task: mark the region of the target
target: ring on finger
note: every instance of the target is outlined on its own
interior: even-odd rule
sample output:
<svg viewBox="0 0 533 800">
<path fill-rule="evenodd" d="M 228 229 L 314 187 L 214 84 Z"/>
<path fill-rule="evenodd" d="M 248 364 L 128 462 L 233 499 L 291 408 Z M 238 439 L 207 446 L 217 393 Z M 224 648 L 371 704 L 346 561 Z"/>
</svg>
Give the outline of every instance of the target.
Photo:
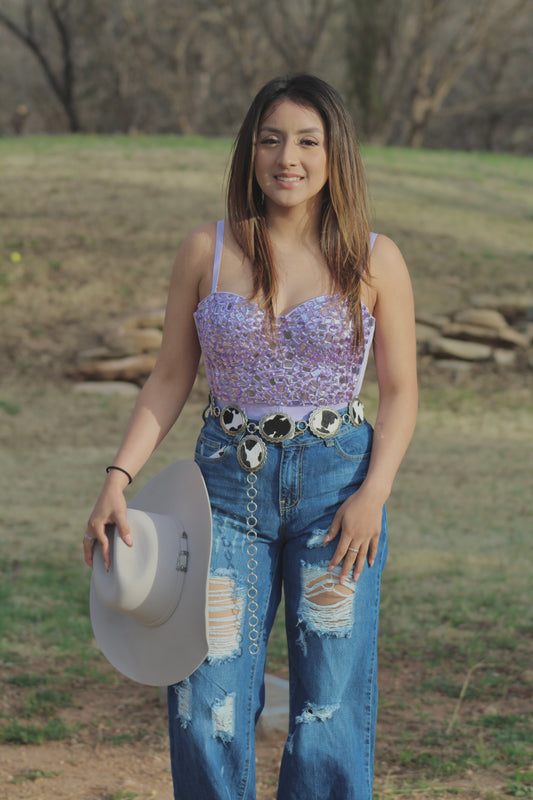
<svg viewBox="0 0 533 800">
<path fill-rule="evenodd" d="M 356 554 L 359 552 L 359 549 L 354 548 L 350 547 L 349 546 L 348 551 L 352 552 Z"/>
</svg>

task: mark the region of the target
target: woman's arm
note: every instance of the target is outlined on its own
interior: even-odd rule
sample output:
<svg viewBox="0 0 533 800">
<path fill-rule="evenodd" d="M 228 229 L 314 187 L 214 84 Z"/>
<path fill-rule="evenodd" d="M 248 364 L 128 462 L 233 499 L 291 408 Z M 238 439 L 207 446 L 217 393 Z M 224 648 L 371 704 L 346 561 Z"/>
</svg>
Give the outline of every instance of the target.
<svg viewBox="0 0 533 800">
<path fill-rule="evenodd" d="M 416 348 L 414 306 L 411 284 L 404 260 L 395 244 L 386 237 L 379 236 L 373 249 L 371 263 L 372 286 L 376 294 L 374 313 L 376 324 L 374 351 L 379 391 L 379 402 L 368 474 L 360 489 L 340 507 L 325 539 L 327 543 L 341 533 L 336 551 L 329 565 L 330 569 L 342 562 L 341 581 L 354 569 L 354 580 L 358 579 L 366 559 L 371 567 L 377 552 L 381 527 L 383 505 L 389 496 L 395 476 L 413 434 L 416 420 L 418 400 L 416 369 Z M 349 546 L 358 550 L 357 554 L 348 551 Z"/>
<path fill-rule="evenodd" d="M 193 315 L 198 303 L 201 284 L 209 278 L 213 258 L 215 227 L 210 224 L 196 230 L 184 242 L 177 255 L 169 288 L 162 343 L 155 367 L 142 389 L 131 416 L 123 439 L 113 463 L 125 469 L 133 476 L 139 471 L 176 421 L 190 392 L 196 376 L 200 355 L 200 350 Z M 99 540 L 105 564 L 109 567 L 109 548 L 105 530 L 106 524 L 116 524 L 121 536 L 127 544 L 131 544 L 131 536 L 126 519 L 126 506 L 123 491 L 128 482 L 126 475 L 118 470 L 110 470 L 88 523 L 86 535 Z M 85 538 L 85 560 L 91 567 L 93 543 Z"/>
</svg>

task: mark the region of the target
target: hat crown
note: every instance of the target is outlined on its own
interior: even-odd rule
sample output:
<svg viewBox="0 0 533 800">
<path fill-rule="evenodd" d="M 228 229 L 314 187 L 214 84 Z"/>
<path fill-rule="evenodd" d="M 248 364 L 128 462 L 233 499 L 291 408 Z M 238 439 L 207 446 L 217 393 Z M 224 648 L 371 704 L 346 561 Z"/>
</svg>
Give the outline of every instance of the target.
<svg viewBox="0 0 533 800">
<path fill-rule="evenodd" d="M 179 570 L 179 553 L 182 548 L 183 528 L 178 529 L 176 518 L 168 516 L 130 508 L 128 512 L 128 522 L 132 533 L 133 543 L 131 547 L 127 546 L 115 528 L 110 538 L 110 569 L 106 572 L 100 550 L 95 550 L 94 567 L 94 588 L 102 604 L 112 610 L 131 616 L 140 623 L 151 626 L 163 624 L 173 612 L 179 602 L 184 580 L 184 572 Z"/>
</svg>

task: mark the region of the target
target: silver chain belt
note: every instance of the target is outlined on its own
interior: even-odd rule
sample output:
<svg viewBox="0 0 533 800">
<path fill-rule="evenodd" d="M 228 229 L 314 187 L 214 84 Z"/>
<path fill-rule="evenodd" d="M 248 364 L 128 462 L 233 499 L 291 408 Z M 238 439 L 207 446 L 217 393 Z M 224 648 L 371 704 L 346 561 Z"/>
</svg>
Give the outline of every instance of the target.
<svg viewBox="0 0 533 800">
<path fill-rule="evenodd" d="M 221 426 L 225 433 L 232 437 L 247 433 L 239 442 L 237 449 L 237 456 L 239 463 L 246 471 L 255 472 L 263 466 L 267 456 L 267 451 L 264 443 L 280 444 L 308 431 L 318 438 L 328 439 L 338 434 L 343 424 L 350 424 L 358 428 L 364 421 L 364 405 L 357 397 L 350 401 L 347 412 L 342 415 L 335 409 L 325 406 L 321 406 L 313 410 L 308 419 L 296 421 L 288 413 L 275 411 L 266 414 L 257 422 L 249 421 L 244 410 L 236 404 L 229 404 L 221 408 L 217 406 L 211 393 L 209 407 L 210 414 L 219 420 Z"/>
<path fill-rule="evenodd" d="M 357 397 L 350 401 L 347 412 L 341 415 L 337 410 L 326 406 L 321 406 L 313 410 L 308 419 L 296 421 L 288 413 L 275 411 L 267 413 L 257 422 L 249 421 L 244 410 L 236 404 L 229 404 L 221 408 L 216 405 L 213 395 L 209 394 L 209 413 L 220 421 L 220 425 L 226 434 L 232 437 L 243 436 L 237 446 L 237 458 L 240 465 L 247 473 L 247 539 L 248 597 L 249 652 L 253 655 L 258 654 L 260 634 L 257 629 L 259 621 L 256 613 L 258 609 L 256 584 L 258 579 L 255 570 L 258 564 L 256 557 L 258 549 L 256 544 L 257 536 L 257 502 L 256 473 L 265 463 L 267 456 L 267 449 L 265 443 L 280 444 L 308 431 L 313 435 L 321 439 L 328 439 L 336 435 L 344 424 L 350 424 L 356 427 L 361 426 L 364 420 L 364 405 Z"/>
</svg>

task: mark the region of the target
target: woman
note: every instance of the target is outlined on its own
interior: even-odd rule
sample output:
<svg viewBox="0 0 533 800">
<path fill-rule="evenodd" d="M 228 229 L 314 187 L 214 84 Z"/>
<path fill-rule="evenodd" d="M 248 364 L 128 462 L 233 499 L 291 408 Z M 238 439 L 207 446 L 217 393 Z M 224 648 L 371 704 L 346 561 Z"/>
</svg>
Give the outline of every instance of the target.
<svg viewBox="0 0 533 800">
<path fill-rule="evenodd" d="M 212 394 L 196 451 L 212 504 L 214 538 L 209 590 L 210 649 L 206 661 L 186 680 L 169 689 L 169 722 L 175 798 L 237 798 L 255 798 L 254 727 L 264 700 L 263 676 L 267 641 L 284 588 L 290 674 L 290 721 L 278 786 L 278 800 L 321 798 L 344 800 L 371 800 L 377 695 L 376 655 L 380 578 L 387 554 L 385 503 L 414 428 L 417 404 L 413 299 L 404 259 L 390 239 L 370 233 L 362 167 L 350 118 L 335 90 L 316 77 L 303 75 L 271 80 L 255 97 L 236 140 L 229 178 L 227 222 L 201 226 L 186 239 L 177 256 L 170 286 L 162 347 L 155 369 L 143 388 L 121 446 L 89 522 L 85 543 L 86 562 L 92 565 L 92 537 L 99 540 L 106 563 L 110 560 L 104 526 L 113 521 L 126 542 L 131 543 L 123 491 L 129 476 L 137 473 L 179 416 L 194 380 L 202 351 Z M 366 420 L 358 396 L 373 339 L 380 402 L 374 432 Z"/>
</svg>

